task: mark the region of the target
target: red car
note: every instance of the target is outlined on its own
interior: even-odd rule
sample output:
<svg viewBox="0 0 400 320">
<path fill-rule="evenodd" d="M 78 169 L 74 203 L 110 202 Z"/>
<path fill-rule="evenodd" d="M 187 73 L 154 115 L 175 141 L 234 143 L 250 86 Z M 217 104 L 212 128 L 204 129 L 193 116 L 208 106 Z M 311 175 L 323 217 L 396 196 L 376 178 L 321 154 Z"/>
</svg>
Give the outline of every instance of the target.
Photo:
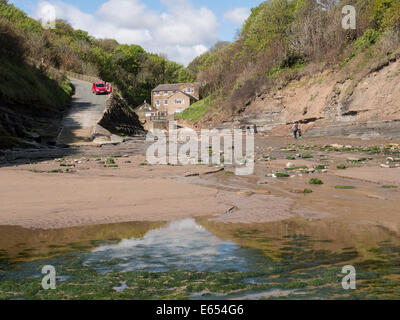
<svg viewBox="0 0 400 320">
<path fill-rule="evenodd" d="M 94 82 L 92 88 L 92 93 L 96 94 L 107 94 L 112 92 L 112 88 L 107 82 L 107 84 L 100 82 Z"/>
</svg>

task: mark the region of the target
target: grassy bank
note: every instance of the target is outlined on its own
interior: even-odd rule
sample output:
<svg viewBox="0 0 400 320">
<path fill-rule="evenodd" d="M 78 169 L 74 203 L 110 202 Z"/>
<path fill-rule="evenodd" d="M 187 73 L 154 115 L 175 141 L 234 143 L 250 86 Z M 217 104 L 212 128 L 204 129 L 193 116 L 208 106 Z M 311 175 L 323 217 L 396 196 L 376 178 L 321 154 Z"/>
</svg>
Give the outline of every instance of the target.
<svg viewBox="0 0 400 320">
<path fill-rule="evenodd" d="M 175 117 L 176 120 L 183 120 L 191 122 L 195 122 L 200 120 L 204 114 L 208 111 L 213 101 L 213 100 L 210 96 L 198 101 L 192 105 L 187 109 Z"/>
<path fill-rule="evenodd" d="M 48 74 L 40 71 L 36 68 L 20 61 L 14 61 L 3 58 L 0 62 L 0 96 L 3 101 L 7 103 L 25 105 L 28 107 L 59 109 L 64 108 L 69 100 L 73 90 L 69 80 L 60 74 Z"/>
</svg>

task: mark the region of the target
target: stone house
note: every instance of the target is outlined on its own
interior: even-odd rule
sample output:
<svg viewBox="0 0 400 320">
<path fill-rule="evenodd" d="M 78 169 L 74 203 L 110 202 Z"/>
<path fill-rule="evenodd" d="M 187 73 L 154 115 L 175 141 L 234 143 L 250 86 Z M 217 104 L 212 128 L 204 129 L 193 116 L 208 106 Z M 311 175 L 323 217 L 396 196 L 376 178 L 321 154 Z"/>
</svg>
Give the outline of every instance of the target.
<svg viewBox="0 0 400 320">
<path fill-rule="evenodd" d="M 195 102 L 199 100 L 200 96 L 200 83 L 180 83 L 178 84 L 163 84 L 158 86 L 152 90 L 152 107 L 162 112 L 166 112 L 169 116 L 177 114 L 182 112 Z"/>
<path fill-rule="evenodd" d="M 160 112 L 155 108 L 153 107 L 145 101 L 144 102 L 144 103 L 139 106 L 134 110 L 135 112 L 138 116 L 141 121 L 151 119 L 149 118 L 154 117 L 158 116 L 158 112 Z"/>
</svg>

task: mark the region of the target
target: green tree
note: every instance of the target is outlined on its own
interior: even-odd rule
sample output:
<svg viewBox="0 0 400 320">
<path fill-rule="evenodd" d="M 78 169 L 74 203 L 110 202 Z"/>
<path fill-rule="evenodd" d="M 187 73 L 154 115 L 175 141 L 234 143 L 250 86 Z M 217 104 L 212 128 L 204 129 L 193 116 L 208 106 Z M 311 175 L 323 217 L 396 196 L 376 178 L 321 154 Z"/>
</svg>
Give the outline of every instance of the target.
<svg viewBox="0 0 400 320">
<path fill-rule="evenodd" d="M 113 55 L 115 63 L 121 67 L 129 73 L 136 75 L 140 71 L 141 65 L 145 60 L 146 56 L 146 52 L 140 46 L 136 45 L 119 45 L 114 51 Z"/>
</svg>

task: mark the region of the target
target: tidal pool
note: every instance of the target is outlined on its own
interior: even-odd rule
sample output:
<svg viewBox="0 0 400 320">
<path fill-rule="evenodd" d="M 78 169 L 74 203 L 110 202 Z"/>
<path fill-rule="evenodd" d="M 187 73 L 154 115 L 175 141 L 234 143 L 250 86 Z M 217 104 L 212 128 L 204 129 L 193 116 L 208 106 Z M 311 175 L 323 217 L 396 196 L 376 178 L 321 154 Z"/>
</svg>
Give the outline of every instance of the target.
<svg viewBox="0 0 400 320">
<path fill-rule="evenodd" d="M 249 271 L 254 270 L 257 262 L 256 255 L 252 254 L 250 249 L 240 247 L 231 241 L 225 241 L 221 240 L 208 231 L 202 226 L 196 223 L 194 219 L 188 219 L 172 222 L 163 228 L 151 230 L 142 238 L 123 239 L 120 243 L 99 246 L 86 256 L 84 260 L 84 266 L 94 267 L 97 271 L 102 273 L 114 271 L 142 271 L 157 272 L 175 270 L 181 270 L 207 272 L 238 271 Z M 113 265 L 105 266 L 102 261 L 116 261 Z"/>
<path fill-rule="evenodd" d="M 148 223 L 143 222 L 72 228 L 57 230 L 27 230 L 15 227 L 0 227 L 0 299 L 377 299 L 381 298 L 396 299 L 400 298 L 400 250 L 399 239 L 386 229 L 376 226 L 339 224 L 328 220 L 310 221 L 299 219 L 262 224 L 228 224 L 213 222 L 204 217 L 171 222 Z M 57 290 L 43 290 L 41 286 L 42 277 L 41 270 L 44 265 L 54 265 L 57 273 Z M 353 265 L 357 272 L 357 290 L 344 290 L 341 283 L 344 276 L 341 272 L 344 265 Z"/>
</svg>

